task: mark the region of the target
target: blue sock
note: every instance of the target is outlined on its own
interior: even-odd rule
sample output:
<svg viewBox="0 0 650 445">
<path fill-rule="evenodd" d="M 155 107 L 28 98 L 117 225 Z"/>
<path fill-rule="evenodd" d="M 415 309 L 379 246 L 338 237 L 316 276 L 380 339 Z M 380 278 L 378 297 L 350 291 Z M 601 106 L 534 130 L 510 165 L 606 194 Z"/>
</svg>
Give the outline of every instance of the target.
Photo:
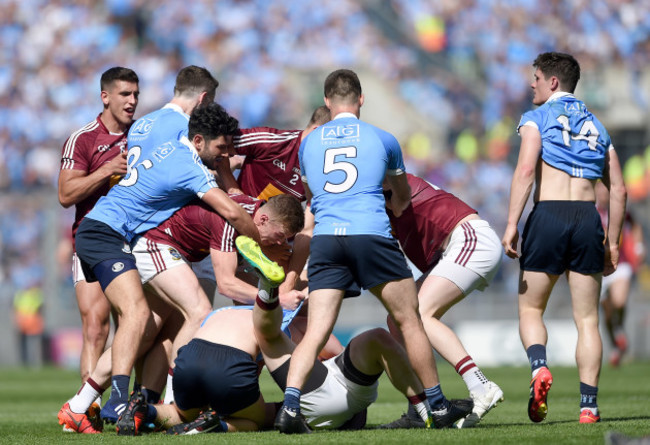
<svg viewBox="0 0 650 445">
<path fill-rule="evenodd" d="M 127 403 L 129 394 L 128 391 L 130 380 L 130 376 L 124 375 L 116 375 L 111 377 L 111 386 L 112 388 L 110 397 L 108 402 L 119 403 Z"/>
<path fill-rule="evenodd" d="M 531 367 L 531 371 L 535 372 L 534 371 L 542 367 L 547 367 L 546 350 L 546 346 L 539 344 L 534 344 L 529 347 L 526 351 Z"/>
<path fill-rule="evenodd" d="M 144 423 L 153 423 L 155 420 L 157 415 L 157 411 L 154 405 L 152 404 L 147 404 L 147 411 L 145 415 Z"/>
<path fill-rule="evenodd" d="M 142 388 L 141 392 L 145 398 L 146 402 L 152 404 L 157 404 L 160 400 L 161 394 L 153 390 L 146 388 Z"/>
<path fill-rule="evenodd" d="M 297 412 L 300 412 L 300 402 L 301 390 L 297 388 L 293 387 L 287 387 L 285 390 L 285 394 L 283 406 Z"/>
<path fill-rule="evenodd" d="M 581 395 L 580 408 L 597 408 L 597 397 L 598 387 L 591 386 L 580 382 L 580 393 Z"/>
<path fill-rule="evenodd" d="M 450 405 L 448 401 L 442 392 L 440 383 L 436 386 L 429 388 L 425 388 L 425 393 L 431 409 L 435 411 L 446 408 Z"/>
</svg>

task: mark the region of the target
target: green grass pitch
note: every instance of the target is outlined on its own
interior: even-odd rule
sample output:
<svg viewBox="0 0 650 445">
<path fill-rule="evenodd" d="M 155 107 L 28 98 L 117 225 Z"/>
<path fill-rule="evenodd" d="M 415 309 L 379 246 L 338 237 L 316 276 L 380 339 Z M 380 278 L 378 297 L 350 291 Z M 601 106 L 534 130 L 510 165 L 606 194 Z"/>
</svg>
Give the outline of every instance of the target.
<svg viewBox="0 0 650 445">
<path fill-rule="evenodd" d="M 30 444 L 71 443 L 139 443 L 144 444 L 175 443 L 212 444 L 257 443 L 266 445 L 295 443 L 342 444 L 353 443 L 412 444 L 423 443 L 450 444 L 601 444 L 606 431 L 614 430 L 633 437 L 650 435 L 650 362 L 625 364 L 619 370 L 603 366 L 599 395 L 599 403 L 603 420 L 598 424 L 581 426 L 578 422 L 578 382 L 576 368 L 553 367 L 554 383 L 549 395 L 549 415 L 541 424 L 531 424 L 526 413 L 528 394 L 529 370 L 525 368 L 504 367 L 484 369 L 485 374 L 500 385 L 504 391 L 506 400 L 487 415 L 477 428 L 464 430 L 367 430 L 356 432 L 319 432 L 305 436 L 285 436 L 275 432 L 227 434 L 211 434 L 183 437 L 169 437 L 159 433 L 133 438 L 116 436 L 113 426 L 108 426 L 103 434 L 94 436 L 63 433 L 55 418 L 60 406 L 78 390 L 78 377 L 75 372 L 51 368 L 39 370 L 17 369 L 0 369 L 0 443 Z M 406 407 L 406 400 L 382 377 L 379 397 L 376 403 L 369 408 L 368 427 L 391 421 L 400 416 Z M 461 378 L 445 363 L 439 363 L 443 391 L 450 398 L 462 398 L 468 395 Z M 262 389 L 268 400 L 279 401 L 282 395 L 265 372 L 262 376 Z"/>
</svg>

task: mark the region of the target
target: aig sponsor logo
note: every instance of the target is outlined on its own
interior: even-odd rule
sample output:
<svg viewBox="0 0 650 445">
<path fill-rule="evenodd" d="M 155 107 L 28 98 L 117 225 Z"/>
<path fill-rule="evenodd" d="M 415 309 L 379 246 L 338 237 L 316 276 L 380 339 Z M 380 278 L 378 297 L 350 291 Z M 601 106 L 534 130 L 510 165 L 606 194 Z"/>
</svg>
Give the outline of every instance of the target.
<svg viewBox="0 0 650 445">
<path fill-rule="evenodd" d="M 135 134 L 142 135 L 148 134 L 151 130 L 153 123 L 151 119 L 142 118 L 135 122 L 131 130 L 131 134 Z"/>
<path fill-rule="evenodd" d="M 355 138 L 359 137 L 359 124 L 352 124 L 348 125 L 327 125 L 323 127 L 322 132 L 322 140 L 329 140 L 342 139 Z"/>
</svg>

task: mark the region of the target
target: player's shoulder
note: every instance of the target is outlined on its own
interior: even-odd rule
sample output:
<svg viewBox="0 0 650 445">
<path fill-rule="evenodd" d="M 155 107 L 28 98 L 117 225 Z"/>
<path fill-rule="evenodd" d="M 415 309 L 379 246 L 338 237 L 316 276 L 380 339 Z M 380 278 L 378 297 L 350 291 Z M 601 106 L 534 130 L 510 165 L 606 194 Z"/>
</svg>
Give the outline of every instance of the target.
<svg viewBox="0 0 650 445">
<path fill-rule="evenodd" d="M 100 123 L 99 119 L 95 118 L 95 119 L 87 123 L 73 132 L 71 134 L 68 139 L 77 141 L 82 140 L 94 139 L 97 135 L 101 133 L 104 127 Z"/>
</svg>

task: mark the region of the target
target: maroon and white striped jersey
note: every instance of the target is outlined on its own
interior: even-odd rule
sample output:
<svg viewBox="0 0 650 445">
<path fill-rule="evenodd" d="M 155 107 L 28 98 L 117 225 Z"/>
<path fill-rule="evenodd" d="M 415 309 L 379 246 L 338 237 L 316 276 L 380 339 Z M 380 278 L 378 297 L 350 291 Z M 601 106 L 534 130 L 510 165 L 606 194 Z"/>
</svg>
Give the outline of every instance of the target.
<svg viewBox="0 0 650 445">
<path fill-rule="evenodd" d="M 114 134 L 109 132 L 100 119 L 101 113 L 97 118 L 72 134 L 63 145 L 60 170 L 80 170 L 88 174 L 92 173 L 126 149 L 127 145 L 126 139 L 128 130 L 120 134 Z M 75 205 L 75 219 L 72 227 L 73 243 L 76 231 L 82 219 L 94 206 L 100 197 L 107 194 L 112 184 L 107 180 L 89 196 Z"/>
<path fill-rule="evenodd" d="M 246 157 L 238 178 L 239 186 L 245 194 L 266 200 L 273 196 L 283 193 L 293 195 L 302 201 L 306 200 L 305 193 L 301 178 L 298 154 L 301 141 L 302 130 L 280 130 L 268 127 L 257 127 L 248 129 L 240 129 L 238 135 L 233 136 L 233 143 L 237 153 Z"/>
<path fill-rule="evenodd" d="M 389 216 L 394 235 L 399 241 L 407 257 L 420 271 L 425 272 L 438 262 L 442 253 L 441 248 L 444 241 L 461 219 L 469 215 L 478 212 L 453 195 L 443 190 L 414 175 L 407 174 L 408 182 L 411 188 L 411 203 L 399 218 L 395 218 L 392 212 L 388 211 Z"/>
<path fill-rule="evenodd" d="M 184 206 L 159 226 L 146 232 L 144 238 L 174 247 L 190 262 L 198 262 L 210 254 L 210 248 L 225 252 L 236 251 L 234 241 L 238 234 L 232 226 L 219 214 L 206 204 L 197 199 Z M 264 201 L 259 200 L 246 195 L 229 195 L 232 199 L 245 209 L 251 216 L 255 214 Z"/>
</svg>

